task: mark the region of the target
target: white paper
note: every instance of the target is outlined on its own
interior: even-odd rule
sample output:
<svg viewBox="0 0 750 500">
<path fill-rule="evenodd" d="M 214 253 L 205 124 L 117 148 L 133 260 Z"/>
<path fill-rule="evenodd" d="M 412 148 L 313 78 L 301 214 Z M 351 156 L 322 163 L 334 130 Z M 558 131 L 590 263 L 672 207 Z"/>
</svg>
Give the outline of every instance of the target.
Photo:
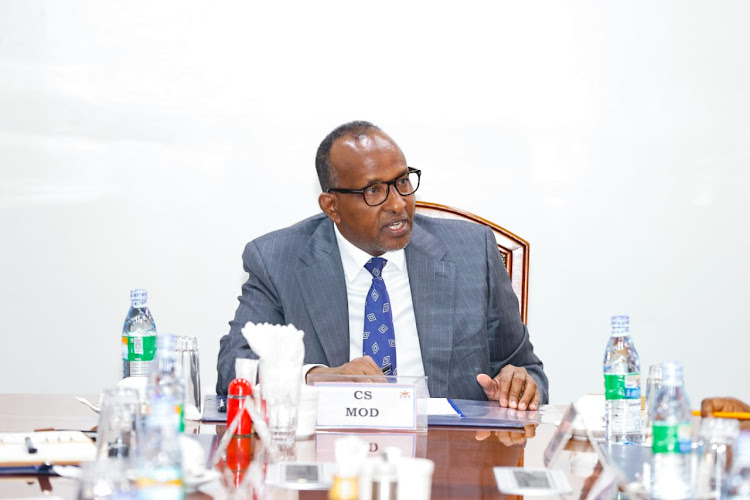
<svg viewBox="0 0 750 500">
<path fill-rule="evenodd" d="M 430 416 L 434 415 L 449 416 L 458 416 L 459 414 L 455 409 L 449 402 L 447 398 L 429 398 L 427 406 L 427 411 Z"/>
</svg>

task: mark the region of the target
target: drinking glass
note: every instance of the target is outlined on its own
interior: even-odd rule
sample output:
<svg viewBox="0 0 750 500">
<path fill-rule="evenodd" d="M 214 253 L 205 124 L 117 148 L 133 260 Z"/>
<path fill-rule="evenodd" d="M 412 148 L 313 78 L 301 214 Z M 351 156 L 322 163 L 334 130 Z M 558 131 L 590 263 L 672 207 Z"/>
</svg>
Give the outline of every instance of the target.
<svg viewBox="0 0 750 500">
<path fill-rule="evenodd" d="M 731 469 L 732 451 L 733 444 L 739 434 L 739 421 L 732 419 L 710 418 L 703 418 L 701 422 L 696 469 L 696 482 L 695 487 L 696 497 L 706 499 L 721 498 L 722 489 L 726 482 Z"/>
<path fill-rule="evenodd" d="M 85 463 L 82 467 L 76 499 L 81 500 L 117 500 L 133 498 L 135 491 L 134 484 L 127 478 L 127 468 L 122 462 L 109 460 L 101 460 Z"/>
<path fill-rule="evenodd" d="M 429 500 L 431 497 L 431 492 L 432 478 L 435 466 L 434 461 L 424 458 L 420 458 L 402 457 L 397 463 L 398 469 L 398 479 L 397 494 L 396 498 L 401 498 L 413 500 Z"/>
<path fill-rule="evenodd" d="M 271 432 L 273 442 L 278 446 L 280 450 L 287 451 L 294 447 L 298 416 L 298 406 L 300 399 L 300 394 L 302 378 L 302 363 L 265 360 L 261 357 L 259 366 L 260 372 L 260 385 L 261 395 L 266 404 L 268 426 Z"/>
<path fill-rule="evenodd" d="M 301 384 L 301 395 L 298 413 L 298 421 L 296 429 L 296 437 L 300 439 L 304 439 L 312 436 L 315 432 L 317 412 L 318 396 L 318 388 L 304 384 Z"/>
<path fill-rule="evenodd" d="M 175 348 L 182 367 L 182 371 L 185 383 L 185 414 L 188 419 L 199 419 L 201 414 L 201 391 L 200 378 L 199 355 L 197 344 L 197 338 L 188 336 L 176 336 Z"/>
<path fill-rule="evenodd" d="M 123 387 L 114 387 L 105 390 L 102 397 L 100 416 L 98 425 L 96 442 L 97 452 L 97 460 L 120 460 L 129 464 L 134 456 L 136 451 L 140 421 L 140 405 L 138 393 L 135 389 Z"/>
</svg>

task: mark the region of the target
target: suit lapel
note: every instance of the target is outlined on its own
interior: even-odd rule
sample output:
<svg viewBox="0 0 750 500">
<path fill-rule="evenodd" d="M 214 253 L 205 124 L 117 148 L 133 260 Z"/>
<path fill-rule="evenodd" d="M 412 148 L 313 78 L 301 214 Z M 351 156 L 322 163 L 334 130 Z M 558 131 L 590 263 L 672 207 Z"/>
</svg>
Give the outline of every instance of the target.
<svg viewBox="0 0 750 500">
<path fill-rule="evenodd" d="M 343 268 L 331 221 L 326 219 L 313 234 L 308 243 L 300 252 L 301 265 L 297 271 L 297 279 L 304 302 L 319 341 L 327 358 L 328 366 L 338 366 L 349 361 L 349 331 L 347 294 Z"/>
<path fill-rule="evenodd" d="M 455 263 L 446 257 L 447 249 L 444 244 L 427 231 L 415 224 L 410 242 L 405 251 L 413 304 L 424 368 L 428 379 L 428 386 L 431 394 L 442 394 L 447 392 L 450 369 L 455 309 Z"/>
</svg>

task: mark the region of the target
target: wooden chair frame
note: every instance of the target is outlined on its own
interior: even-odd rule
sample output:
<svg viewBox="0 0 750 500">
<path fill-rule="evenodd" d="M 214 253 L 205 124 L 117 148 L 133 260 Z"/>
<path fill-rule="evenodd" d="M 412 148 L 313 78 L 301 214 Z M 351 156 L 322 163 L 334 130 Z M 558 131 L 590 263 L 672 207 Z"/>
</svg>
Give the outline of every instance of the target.
<svg viewBox="0 0 750 500">
<path fill-rule="evenodd" d="M 416 201 L 416 213 L 434 217 L 467 220 L 490 227 L 494 234 L 500 252 L 511 280 L 512 287 L 519 300 L 520 313 L 523 323 L 527 323 L 528 307 L 529 255 L 530 245 L 527 241 L 508 230 L 484 218 L 463 210 L 431 202 Z"/>
</svg>

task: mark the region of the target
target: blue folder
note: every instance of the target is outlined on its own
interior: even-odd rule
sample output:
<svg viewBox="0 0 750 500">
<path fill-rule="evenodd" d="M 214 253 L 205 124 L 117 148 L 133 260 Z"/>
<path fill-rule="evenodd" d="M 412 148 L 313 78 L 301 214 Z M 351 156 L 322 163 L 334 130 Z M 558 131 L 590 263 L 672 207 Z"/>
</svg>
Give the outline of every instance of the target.
<svg viewBox="0 0 750 500">
<path fill-rule="evenodd" d="M 457 413 L 456 415 L 428 415 L 428 426 L 474 427 L 491 428 L 523 428 L 524 424 L 539 422 L 538 412 L 529 412 L 500 407 L 497 401 L 479 401 L 460 399 L 448 399 L 449 403 L 453 406 Z"/>
<path fill-rule="evenodd" d="M 212 395 L 206 395 L 204 399 L 202 416 L 201 420 L 205 422 L 226 422 L 227 417 L 226 408 L 226 396 Z"/>
</svg>

